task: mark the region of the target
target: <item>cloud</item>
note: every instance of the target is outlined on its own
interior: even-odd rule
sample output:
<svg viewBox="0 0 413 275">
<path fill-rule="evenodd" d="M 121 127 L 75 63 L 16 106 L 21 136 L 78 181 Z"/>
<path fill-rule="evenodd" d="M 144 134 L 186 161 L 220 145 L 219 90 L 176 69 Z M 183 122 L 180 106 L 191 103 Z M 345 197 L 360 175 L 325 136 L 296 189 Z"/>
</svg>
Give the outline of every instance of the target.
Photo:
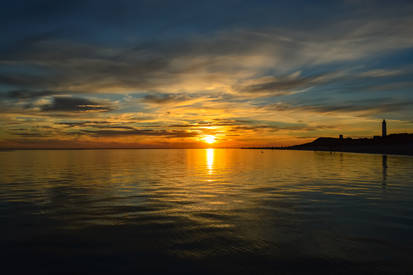
<svg viewBox="0 0 413 275">
<path fill-rule="evenodd" d="M 58 122 L 55 124 L 71 127 L 83 126 L 92 125 L 94 126 L 102 124 L 108 124 L 111 122 L 103 121 L 60 121 L 62 122 Z"/>
<path fill-rule="evenodd" d="M 400 70 L 394 70 L 378 69 L 374 69 L 376 70 L 372 70 L 360 73 L 359 76 L 362 77 L 386 77 L 397 76 L 405 73 L 404 71 Z"/>
<path fill-rule="evenodd" d="M 54 97 L 51 103 L 41 106 L 41 110 L 45 112 L 107 112 L 112 110 L 111 106 L 104 105 L 100 103 L 95 102 L 85 98 L 65 97 Z"/>
<path fill-rule="evenodd" d="M 287 95 L 293 93 L 294 91 L 301 90 L 311 87 L 321 82 L 322 82 L 323 76 L 318 76 L 300 77 L 299 73 L 284 77 L 267 77 L 253 80 L 253 83 L 242 86 L 237 89 L 241 92 L 252 93 L 267 93 L 273 95 Z"/>
<path fill-rule="evenodd" d="M 50 135 L 43 132 L 11 132 L 12 135 L 19 136 L 25 138 L 39 138 L 46 137 L 50 136 Z"/>
<path fill-rule="evenodd" d="M 79 133 L 89 135 L 96 137 L 105 137 L 128 136 L 160 136 L 170 138 L 181 138 L 194 137 L 199 136 L 197 132 L 182 131 L 174 130 L 164 130 L 142 129 L 132 129 L 128 128 L 127 130 L 83 130 Z"/>
<path fill-rule="evenodd" d="M 368 116 L 374 114 L 394 112 L 399 112 L 403 109 L 407 109 L 411 107 L 413 103 L 413 100 L 402 101 L 385 98 L 380 99 L 366 100 L 349 101 L 338 104 L 329 103 L 308 105 L 302 104 L 292 104 L 280 102 L 264 106 L 263 108 L 268 109 L 279 111 L 309 111 L 319 113 L 363 113 Z"/>
<path fill-rule="evenodd" d="M 146 103 L 165 104 L 171 103 L 182 102 L 189 100 L 190 98 L 189 96 L 181 94 L 149 94 L 151 95 L 147 95 L 142 98 L 142 101 Z"/>
<path fill-rule="evenodd" d="M 35 99 L 41 97 L 49 96 L 59 94 L 59 92 L 53 91 L 43 90 L 39 91 L 23 90 L 12 90 L 14 91 L 9 91 L 6 95 L 7 98 L 14 99 Z"/>
<path fill-rule="evenodd" d="M 385 19 L 374 21 L 360 19 L 337 22 L 308 33 L 299 30 L 274 28 L 226 30 L 206 35 L 194 35 L 183 38 L 161 38 L 157 40 L 139 41 L 132 47 L 112 47 L 67 41 L 48 39 L 41 41 L 37 40 L 32 43 L 0 55 L 0 64 L 27 66 L 36 66 L 48 73 L 36 74 L 27 72 L 11 73 L 3 72 L 0 76 L 0 83 L 4 84 L 41 89 L 99 92 L 126 92 L 155 90 L 163 92 L 194 92 L 215 89 L 230 90 L 242 81 L 259 78 L 263 76 L 272 76 L 273 80 L 244 87 L 243 90 L 251 93 L 265 91 L 279 91 L 301 89 L 315 84 L 317 79 L 312 76 L 307 76 L 294 79 L 281 79 L 281 75 L 305 67 L 356 61 L 389 52 L 413 47 L 413 37 L 410 26 L 413 22 L 411 18 Z M 167 98 L 160 98 L 158 102 L 166 102 Z M 374 74 L 383 75 L 383 71 Z"/>
<path fill-rule="evenodd" d="M 202 131 L 211 129 L 219 132 L 218 127 L 224 127 L 233 131 L 257 131 L 266 130 L 271 131 L 288 130 L 295 131 L 300 130 L 306 131 L 322 129 L 332 129 L 336 126 L 324 125 L 314 125 L 310 126 L 305 123 L 290 123 L 277 121 L 263 120 L 239 119 L 215 119 L 209 122 L 201 121 L 196 123 L 188 124 L 173 124 L 168 126 L 168 128 L 183 128 Z"/>
</svg>

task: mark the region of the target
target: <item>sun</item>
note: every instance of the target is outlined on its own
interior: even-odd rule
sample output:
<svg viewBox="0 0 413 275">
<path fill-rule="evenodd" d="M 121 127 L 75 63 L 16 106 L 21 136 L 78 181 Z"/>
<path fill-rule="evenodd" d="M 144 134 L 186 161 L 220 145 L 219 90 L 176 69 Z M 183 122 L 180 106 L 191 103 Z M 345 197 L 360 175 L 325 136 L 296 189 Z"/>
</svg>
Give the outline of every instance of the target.
<svg viewBox="0 0 413 275">
<path fill-rule="evenodd" d="M 208 136 L 204 136 L 202 139 L 203 141 L 209 144 L 215 143 L 216 141 L 216 137 L 211 135 L 206 135 Z"/>
</svg>

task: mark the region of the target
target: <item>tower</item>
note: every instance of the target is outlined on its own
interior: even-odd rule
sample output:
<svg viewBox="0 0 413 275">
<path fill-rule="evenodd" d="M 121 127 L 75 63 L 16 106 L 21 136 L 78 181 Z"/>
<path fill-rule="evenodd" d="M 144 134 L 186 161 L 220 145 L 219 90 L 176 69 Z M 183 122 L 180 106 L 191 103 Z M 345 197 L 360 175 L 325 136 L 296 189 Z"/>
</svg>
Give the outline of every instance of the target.
<svg viewBox="0 0 413 275">
<path fill-rule="evenodd" d="M 386 122 L 387 121 L 383 120 L 382 125 L 382 137 L 386 137 L 387 133 L 387 127 Z"/>
</svg>

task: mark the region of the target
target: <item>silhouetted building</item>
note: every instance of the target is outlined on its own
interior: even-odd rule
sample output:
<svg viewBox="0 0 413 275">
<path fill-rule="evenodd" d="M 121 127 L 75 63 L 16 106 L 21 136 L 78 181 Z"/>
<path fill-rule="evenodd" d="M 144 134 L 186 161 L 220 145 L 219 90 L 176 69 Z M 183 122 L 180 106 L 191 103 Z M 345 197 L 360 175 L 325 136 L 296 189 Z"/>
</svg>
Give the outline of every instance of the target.
<svg viewBox="0 0 413 275">
<path fill-rule="evenodd" d="M 343 140 L 343 135 L 341 133 L 339 136 L 339 140 L 343 141 L 341 140 Z"/>
<path fill-rule="evenodd" d="M 387 121 L 383 120 L 382 125 L 382 137 L 386 137 L 387 135 L 387 127 L 386 122 Z"/>
</svg>

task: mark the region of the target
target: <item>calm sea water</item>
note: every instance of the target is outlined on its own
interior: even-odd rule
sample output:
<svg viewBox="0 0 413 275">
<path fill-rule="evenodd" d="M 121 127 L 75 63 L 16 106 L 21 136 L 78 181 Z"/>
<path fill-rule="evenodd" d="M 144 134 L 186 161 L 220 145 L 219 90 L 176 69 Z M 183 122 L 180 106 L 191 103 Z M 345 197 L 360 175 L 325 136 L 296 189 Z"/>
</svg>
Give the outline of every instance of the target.
<svg viewBox="0 0 413 275">
<path fill-rule="evenodd" d="M 299 151 L 207 149 L 203 150 L 103 150 L 43 151 L 0 151 L 0 219 L 1 269 L 10 272 L 79 273 L 201 273 L 325 273 L 413 273 L 413 157 L 403 156 Z"/>
</svg>

